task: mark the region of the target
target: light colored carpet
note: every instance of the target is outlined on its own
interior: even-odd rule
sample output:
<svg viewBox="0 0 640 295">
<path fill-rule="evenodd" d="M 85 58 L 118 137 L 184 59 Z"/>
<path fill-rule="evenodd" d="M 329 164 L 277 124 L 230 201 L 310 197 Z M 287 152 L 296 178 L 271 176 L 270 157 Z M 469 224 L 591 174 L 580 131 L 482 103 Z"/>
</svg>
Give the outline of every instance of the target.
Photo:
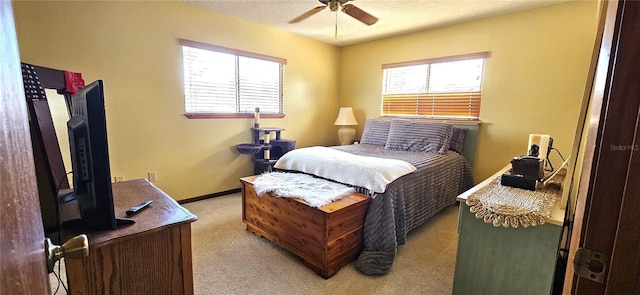
<svg viewBox="0 0 640 295">
<path fill-rule="evenodd" d="M 391 271 L 386 275 L 374 277 L 362 275 L 355 267 L 355 262 L 343 267 L 335 276 L 326 280 L 317 275 L 296 257 L 267 240 L 246 231 L 242 218 L 242 196 L 238 193 L 190 203 L 183 205 L 199 218 L 192 225 L 192 242 L 194 283 L 195 295 L 222 294 L 381 294 L 451 294 L 457 245 L 457 228 L 458 207 L 454 206 L 444 210 L 427 223 L 411 232 L 405 245 L 400 246 Z M 55 278 L 51 274 L 52 292 L 56 287 Z M 66 294 L 62 288 L 56 294 Z M 64 266 L 62 272 L 64 278 Z"/>
<path fill-rule="evenodd" d="M 362 275 L 355 267 L 355 262 L 347 265 L 331 278 L 326 280 L 317 275 L 296 257 L 267 240 L 246 231 L 242 218 L 241 196 L 239 193 L 186 204 L 184 206 L 198 217 L 198 221 L 192 224 L 192 241 L 195 294 L 399 294 L 451 294 L 457 244 L 457 235 L 456 231 L 458 211 L 458 206 L 447 208 L 427 223 L 413 231 L 408 238 L 408 242 L 400 247 L 391 271 L 388 275 L 373 277 Z"/>
</svg>

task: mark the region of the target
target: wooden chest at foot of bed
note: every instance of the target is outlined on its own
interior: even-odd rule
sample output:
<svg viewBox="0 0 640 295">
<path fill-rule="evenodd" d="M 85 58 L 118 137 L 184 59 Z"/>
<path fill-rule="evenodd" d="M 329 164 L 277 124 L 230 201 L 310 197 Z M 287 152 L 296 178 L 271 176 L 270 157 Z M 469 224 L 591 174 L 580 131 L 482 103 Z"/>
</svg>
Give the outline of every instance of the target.
<svg viewBox="0 0 640 295">
<path fill-rule="evenodd" d="M 268 193 L 260 197 L 256 195 L 252 181 L 258 176 L 241 177 L 243 204 L 243 221 L 246 225 L 248 231 L 264 237 L 301 258 L 303 262 L 323 278 L 328 279 L 337 273 L 339 269 L 357 258 L 362 248 L 363 223 L 370 198 L 359 193 L 355 193 L 319 208 L 310 207 L 302 200 L 295 198 L 280 198 Z"/>
</svg>

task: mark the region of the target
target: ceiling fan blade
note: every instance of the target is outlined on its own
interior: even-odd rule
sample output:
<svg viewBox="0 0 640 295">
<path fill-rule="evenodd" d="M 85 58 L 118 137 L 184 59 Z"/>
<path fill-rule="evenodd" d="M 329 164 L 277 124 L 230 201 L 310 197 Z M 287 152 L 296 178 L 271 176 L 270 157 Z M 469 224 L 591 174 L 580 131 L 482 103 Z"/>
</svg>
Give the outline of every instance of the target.
<svg viewBox="0 0 640 295">
<path fill-rule="evenodd" d="M 379 19 L 375 17 L 366 12 L 359 8 L 351 4 L 344 4 L 342 9 L 343 12 L 366 24 L 367 25 L 371 25 L 375 24 L 378 20 Z"/>
<path fill-rule="evenodd" d="M 288 22 L 290 24 L 297 23 L 309 17 L 326 8 L 328 6 L 326 5 L 322 6 L 318 6 L 308 11 L 293 19 Z"/>
</svg>

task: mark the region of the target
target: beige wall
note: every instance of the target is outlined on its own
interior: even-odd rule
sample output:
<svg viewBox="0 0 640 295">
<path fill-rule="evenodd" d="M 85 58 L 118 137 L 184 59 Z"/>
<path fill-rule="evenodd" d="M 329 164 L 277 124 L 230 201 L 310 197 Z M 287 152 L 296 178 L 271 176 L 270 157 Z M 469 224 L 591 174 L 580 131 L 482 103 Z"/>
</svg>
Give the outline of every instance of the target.
<svg viewBox="0 0 640 295">
<path fill-rule="evenodd" d="M 554 145 L 566 156 L 570 155 L 594 43 L 597 17 L 597 1 L 576 1 L 532 10 L 376 41 L 359 44 L 343 48 L 341 60 L 340 106 L 353 106 L 358 122 L 364 122 L 366 118 L 379 116 L 382 81 L 381 64 L 485 51 L 489 51 L 491 55 L 486 61 L 480 119 L 485 123 L 481 124 L 474 166 L 476 182 L 488 177 L 507 164 L 512 157 L 526 153 L 529 133 L 550 134 L 554 139 Z M 562 162 L 554 153 L 551 159 L 558 165 Z M 363 129 L 360 124 L 358 134 Z"/>
<path fill-rule="evenodd" d="M 360 123 L 357 138 L 361 133 L 365 118 L 379 116 L 382 78 L 380 64 L 490 50 L 485 70 L 481 116 L 482 122 L 475 161 L 476 181 L 484 179 L 506 164 L 514 156 L 524 153 L 529 133 L 548 133 L 554 137 L 556 146 L 567 156 L 571 148 L 595 35 L 597 2 L 578 1 L 376 41 L 339 48 L 179 2 L 18 2 L 14 3 L 21 58 L 24 62 L 82 73 L 87 83 L 100 78 L 105 81 L 112 176 L 123 175 L 126 179 L 145 178 L 148 171 L 157 171 L 157 185 L 178 200 L 238 188 L 238 178 L 253 173 L 249 157 L 235 152 L 234 145 L 250 141 L 251 119 L 227 119 L 191 120 L 185 118 L 181 80 L 181 54 L 177 39 L 181 38 L 286 58 L 284 101 L 286 118 L 262 120 L 262 126 L 284 127 L 283 137 L 297 140 L 299 146 L 337 144 L 336 127 L 332 125 L 339 106 L 352 106 Z"/>
<path fill-rule="evenodd" d="M 147 171 L 156 171 L 158 180 L 155 184 L 177 200 L 238 188 L 240 177 L 252 174 L 252 166 L 249 156 L 237 154 L 235 144 L 250 142 L 251 119 L 210 119 L 190 120 L 183 116 L 184 110 L 182 83 L 181 51 L 177 39 L 182 38 L 284 58 L 288 60 L 285 72 L 284 109 L 287 116 L 283 119 L 263 119 L 261 126 L 286 128 L 282 137 L 297 140 L 298 146 L 337 144 L 336 129 L 332 124 L 338 109 L 337 103 L 340 49 L 335 47 L 285 32 L 229 17 L 187 3 L 162 1 L 146 2 L 87 2 L 75 1 L 29 2 L 17 1 L 14 6 L 21 60 L 28 63 L 82 73 L 87 83 L 101 78 L 105 83 L 108 135 L 112 176 L 121 175 L 126 179 L 147 178 Z"/>
</svg>

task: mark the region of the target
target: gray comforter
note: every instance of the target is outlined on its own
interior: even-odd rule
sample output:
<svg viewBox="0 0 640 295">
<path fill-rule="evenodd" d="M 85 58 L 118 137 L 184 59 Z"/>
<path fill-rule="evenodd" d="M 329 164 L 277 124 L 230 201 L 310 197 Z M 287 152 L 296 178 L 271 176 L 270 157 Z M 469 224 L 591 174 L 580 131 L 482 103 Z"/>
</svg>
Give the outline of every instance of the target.
<svg viewBox="0 0 640 295">
<path fill-rule="evenodd" d="M 403 160 L 412 164 L 418 169 L 414 172 L 401 177 L 389 185 L 384 193 L 371 193 L 363 188 L 356 188 L 359 192 L 373 197 L 364 221 L 364 247 L 356 263 L 358 270 L 367 275 L 379 275 L 388 273 L 393 263 L 398 245 L 406 243 L 407 233 L 425 222 L 443 209 L 454 204 L 456 200 L 456 196 L 473 186 L 473 177 L 471 167 L 462 156 L 455 152 L 449 151 L 444 155 L 431 153 L 385 150 L 383 146 L 360 144 L 334 147 L 339 150 L 358 155 Z"/>
</svg>

